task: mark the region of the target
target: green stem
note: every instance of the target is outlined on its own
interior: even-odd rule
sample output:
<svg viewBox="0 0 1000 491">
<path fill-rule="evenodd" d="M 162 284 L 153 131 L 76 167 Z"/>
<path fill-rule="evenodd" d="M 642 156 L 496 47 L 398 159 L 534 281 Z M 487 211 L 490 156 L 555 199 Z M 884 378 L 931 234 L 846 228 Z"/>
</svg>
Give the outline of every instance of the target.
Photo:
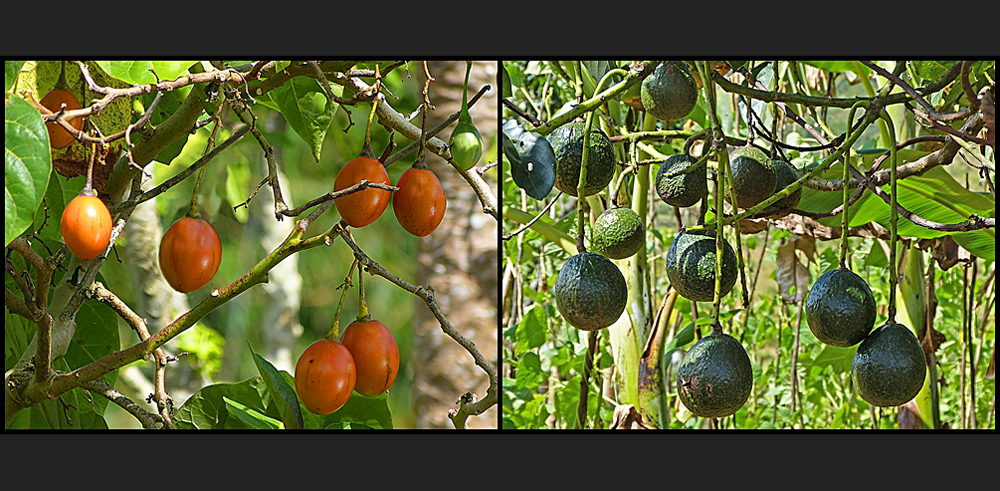
<svg viewBox="0 0 1000 491">
<path fill-rule="evenodd" d="M 880 122 L 884 122 L 888 138 L 890 153 L 890 251 L 889 271 L 890 275 L 890 288 L 888 314 L 888 322 L 895 322 L 896 306 L 895 300 L 898 283 L 896 268 L 896 251 L 898 218 L 897 205 L 897 158 L 895 134 L 893 123 L 887 112 L 883 109 L 879 113 Z"/>
</svg>

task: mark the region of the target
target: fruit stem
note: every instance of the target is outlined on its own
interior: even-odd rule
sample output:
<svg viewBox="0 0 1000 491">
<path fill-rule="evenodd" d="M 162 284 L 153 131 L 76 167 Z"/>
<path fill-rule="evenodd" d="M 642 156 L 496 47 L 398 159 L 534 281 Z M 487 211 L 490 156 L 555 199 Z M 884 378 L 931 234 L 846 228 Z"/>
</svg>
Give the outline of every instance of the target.
<svg viewBox="0 0 1000 491">
<path fill-rule="evenodd" d="M 60 74 L 54 87 L 56 89 L 67 91 L 71 91 L 65 76 L 66 68 L 66 62 L 64 59 L 61 64 Z"/>
<path fill-rule="evenodd" d="M 893 121 L 883 107 L 879 112 L 879 118 L 884 121 L 887 129 L 886 134 L 889 139 L 890 159 L 890 256 L 889 264 L 890 284 L 888 315 L 888 322 L 895 322 L 896 307 L 895 300 L 898 283 L 896 263 L 897 225 L 898 221 L 897 202 L 897 158 L 895 132 Z"/>
<path fill-rule="evenodd" d="M 362 321 L 366 322 L 371 320 L 371 316 L 368 310 L 365 299 L 365 294 L 363 278 L 363 268 L 359 265 L 358 269 L 359 289 L 359 310 L 357 318 L 357 321 Z"/>
<path fill-rule="evenodd" d="M 850 269 L 847 264 L 848 240 L 849 204 L 848 189 L 849 191 L 849 171 L 851 167 L 851 156 L 849 148 L 846 152 L 846 156 L 842 155 L 843 173 L 843 198 L 841 242 L 840 253 L 840 268 L 845 269 Z M 853 104 L 849 111 L 847 123 L 848 137 L 851 129 L 854 125 L 854 119 L 855 111 L 861 106 L 861 102 Z"/>
<path fill-rule="evenodd" d="M 426 133 L 427 112 L 430 106 L 429 96 L 428 95 L 430 82 L 435 80 L 430 75 L 426 60 L 423 64 L 425 76 L 425 81 L 422 92 L 423 98 L 421 113 L 421 132 L 419 142 L 418 152 L 414 166 L 416 168 L 418 162 L 424 166 L 419 168 L 426 168 L 425 160 L 426 146 Z"/>
<path fill-rule="evenodd" d="M 358 265 L 359 261 L 355 259 L 342 285 L 343 289 L 340 300 L 336 309 L 332 327 L 324 338 L 331 341 L 339 341 L 342 334 L 340 327 L 340 319 L 342 307 L 346 297 L 347 291 L 351 285 L 351 278 L 354 268 Z"/>
<path fill-rule="evenodd" d="M 471 115 L 468 110 L 467 97 L 471 69 L 474 62 L 471 61 L 467 61 L 467 65 L 463 90 L 462 105 L 458 121 L 461 122 L 472 123 Z"/>
<path fill-rule="evenodd" d="M 719 163 L 716 179 L 715 210 L 716 218 L 716 234 L 715 281 L 713 299 L 713 333 L 718 322 L 720 312 L 723 247 L 723 207 L 722 198 L 726 190 L 726 181 L 728 173 L 728 154 L 725 147 L 724 133 L 716 112 L 716 100 L 714 90 L 714 81 L 709 77 L 708 62 L 695 62 L 702 79 L 706 81 L 704 86 L 705 96 L 709 104 L 709 114 L 713 138 L 713 144 Z M 734 211 L 738 211 L 735 199 L 733 203 Z"/>
<path fill-rule="evenodd" d="M 369 158 L 374 158 L 374 154 L 371 145 L 371 129 L 376 112 L 378 100 L 378 96 L 381 91 L 381 79 L 378 62 L 375 65 L 375 80 L 371 87 L 374 92 L 372 103 L 367 123 L 364 142 L 362 151 L 360 155 Z"/>
</svg>

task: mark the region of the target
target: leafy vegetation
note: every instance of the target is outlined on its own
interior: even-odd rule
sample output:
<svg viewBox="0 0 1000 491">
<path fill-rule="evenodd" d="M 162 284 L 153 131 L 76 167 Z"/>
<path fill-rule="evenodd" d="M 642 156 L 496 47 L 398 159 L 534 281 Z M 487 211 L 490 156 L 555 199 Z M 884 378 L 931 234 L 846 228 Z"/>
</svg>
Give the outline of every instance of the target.
<svg viewBox="0 0 1000 491">
<path fill-rule="evenodd" d="M 661 63 L 653 61 L 538 61 L 504 61 L 503 262 L 503 429 L 553 428 L 774 429 L 995 428 L 995 383 L 984 375 L 995 348 L 995 143 L 993 116 L 995 61 L 684 61 L 698 84 L 697 105 L 685 117 L 665 121 L 645 111 L 637 88 Z M 877 408 L 861 397 L 851 371 L 858 347 L 825 345 L 805 325 L 804 305 L 812 285 L 822 275 L 840 267 L 854 272 L 870 287 L 875 300 L 875 326 L 896 321 L 921 343 L 928 363 L 925 381 L 916 396 L 898 405 Z M 646 246 L 630 258 L 613 261 L 626 277 L 628 306 L 613 325 L 596 331 L 583 331 L 568 324 L 553 302 L 553 284 L 569 258 L 593 247 L 587 240 L 596 218 L 613 205 L 629 207 L 644 219 Z M 696 342 L 719 332 L 733 336 L 749 355 L 753 383 L 747 400 L 730 417 L 696 417 L 679 396 L 678 367 Z M 532 152 L 531 167 L 507 144 L 528 141 L 537 150 L 557 128 L 574 123 L 600 129 L 610 140 L 618 164 L 608 186 L 582 200 L 518 176 L 537 175 L 554 161 L 543 152 Z M 729 293 L 716 282 L 711 300 L 695 302 L 681 296 L 666 274 L 669 247 L 681 231 L 718 230 L 738 258 L 738 279 Z M 785 177 L 758 200 L 731 207 L 733 151 L 749 145 L 770 159 L 787 162 L 796 177 Z M 685 206 L 671 206 L 658 199 L 657 171 L 664 161 L 676 155 L 690 156 L 708 170 L 708 195 Z M 712 240 L 720 252 L 725 242 Z"/>
</svg>

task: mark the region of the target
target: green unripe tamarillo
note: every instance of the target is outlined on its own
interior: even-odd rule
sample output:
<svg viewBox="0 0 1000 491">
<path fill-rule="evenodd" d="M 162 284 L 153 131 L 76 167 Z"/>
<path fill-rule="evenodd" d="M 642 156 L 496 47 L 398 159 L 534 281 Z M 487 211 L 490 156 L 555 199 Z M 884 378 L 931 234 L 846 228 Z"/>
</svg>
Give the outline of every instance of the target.
<svg viewBox="0 0 1000 491">
<path fill-rule="evenodd" d="M 697 85 L 687 65 L 681 61 L 664 61 L 655 68 L 653 72 L 644 79 L 641 84 L 640 95 L 641 102 L 644 109 L 661 120 L 668 121 L 685 117 L 693 110 L 697 103 L 698 93 Z"/>
<path fill-rule="evenodd" d="M 627 300 L 627 286 L 624 276 L 615 264 L 603 255 L 592 252 L 585 252 L 570 257 L 560 270 L 553 288 L 553 297 L 558 311 L 569 324 L 580 330 L 593 331 L 608 327 L 616 321 L 624 311 Z"/>
<path fill-rule="evenodd" d="M 915 397 L 923 386 L 926 370 L 926 362 L 922 346 L 910 329 L 900 324 L 890 321 L 872 331 L 859 346 L 852 361 L 852 376 L 862 399 L 875 406 L 885 407 L 902 405 Z"/>
<path fill-rule="evenodd" d="M 773 195 L 775 191 L 777 180 L 775 169 L 771 159 L 761 150 L 752 146 L 745 146 L 737 149 L 729 154 L 730 165 L 733 186 L 731 190 L 737 201 L 739 208 L 744 209 L 750 208 Z M 732 203 L 728 192 L 725 197 L 726 201 Z"/>
<path fill-rule="evenodd" d="M 685 355 L 678 368 L 677 381 L 678 395 L 683 404 L 696 416 L 715 418 L 730 416 L 742 407 L 748 399 L 753 385 L 752 365 L 746 352 L 738 340 L 727 334 L 714 332 L 695 343 Z"/>
<path fill-rule="evenodd" d="M 477 128 L 470 122 L 459 121 L 456 126 L 451 135 L 449 143 L 449 147 L 454 161 L 461 169 L 466 170 L 476 165 L 482 156 L 483 152 L 483 148 L 482 137 Z"/>
<path fill-rule="evenodd" d="M 697 162 L 697 159 L 686 154 L 676 154 L 668 157 L 660 166 L 656 174 L 655 183 L 656 190 L 660 198 L 669 205 L 680 207 L 687 207 L 693 205 L 703 198 L 708 195 L 707 176 L 707 166 L 703 164 L 698 168 L 692 171 L 686 171 Z"/>
<path fill-rule="evenodd" d="M 636 212 L 629 208 L 611 208 L 602 213 L 595 222 L 593 229 L 592 246 L 594 251 L 612 259 L 623 259 L 633 256 L 646 245 L 645 238 L 645 228 L 641 218 Z"/>
<path fill-rule="evenodd" d="M 454 162 L 463 170 L 467 170 L 477 164 L 483 153 L 483 140 L 480 133 L 472 121 L 471 115 L 468 110 L 467 92 L 472 63 L 468 61 L 466 71 L 462 103 L 458 121 L 449 140 L 449 146 Z"/>
</svg>

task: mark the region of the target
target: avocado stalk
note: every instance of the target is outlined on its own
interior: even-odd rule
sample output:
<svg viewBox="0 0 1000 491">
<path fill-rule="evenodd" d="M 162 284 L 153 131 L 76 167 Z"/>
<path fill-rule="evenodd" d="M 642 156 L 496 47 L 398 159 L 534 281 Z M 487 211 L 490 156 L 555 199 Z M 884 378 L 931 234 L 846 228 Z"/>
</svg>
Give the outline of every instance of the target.
<svg viewBox="0 0 1000 491">
<path fill-rule="evenodd" d="M 655 387 L 640 388 L 640 358 L 642 348 L 650 334 L 651 321 L 649 317 L 650 290 L 647 275 L 649 269 L 646 251 L 644 246 L 634 255 L 624 260 L 623 269 L 628 289 L 625 316 L 609 328 L 613 356 L 617 370 L 620 376 L 617 382 L 621 404 L 634 404 L 641 413 L 645 414 L 649 409 L 644 405 L 648 400 L 656 398 L 655 394 L 643 394 L 643 390 L 659 390 Z M 637 169 L 633 185 L 631 207 L 645 223 L 648 215 L 648 198 L 650 187 L 650 166 L 644 166 Z M 644 129 L 655 128 L 656 118 L 647 114 L 643 121 Z"/>
</svg>

